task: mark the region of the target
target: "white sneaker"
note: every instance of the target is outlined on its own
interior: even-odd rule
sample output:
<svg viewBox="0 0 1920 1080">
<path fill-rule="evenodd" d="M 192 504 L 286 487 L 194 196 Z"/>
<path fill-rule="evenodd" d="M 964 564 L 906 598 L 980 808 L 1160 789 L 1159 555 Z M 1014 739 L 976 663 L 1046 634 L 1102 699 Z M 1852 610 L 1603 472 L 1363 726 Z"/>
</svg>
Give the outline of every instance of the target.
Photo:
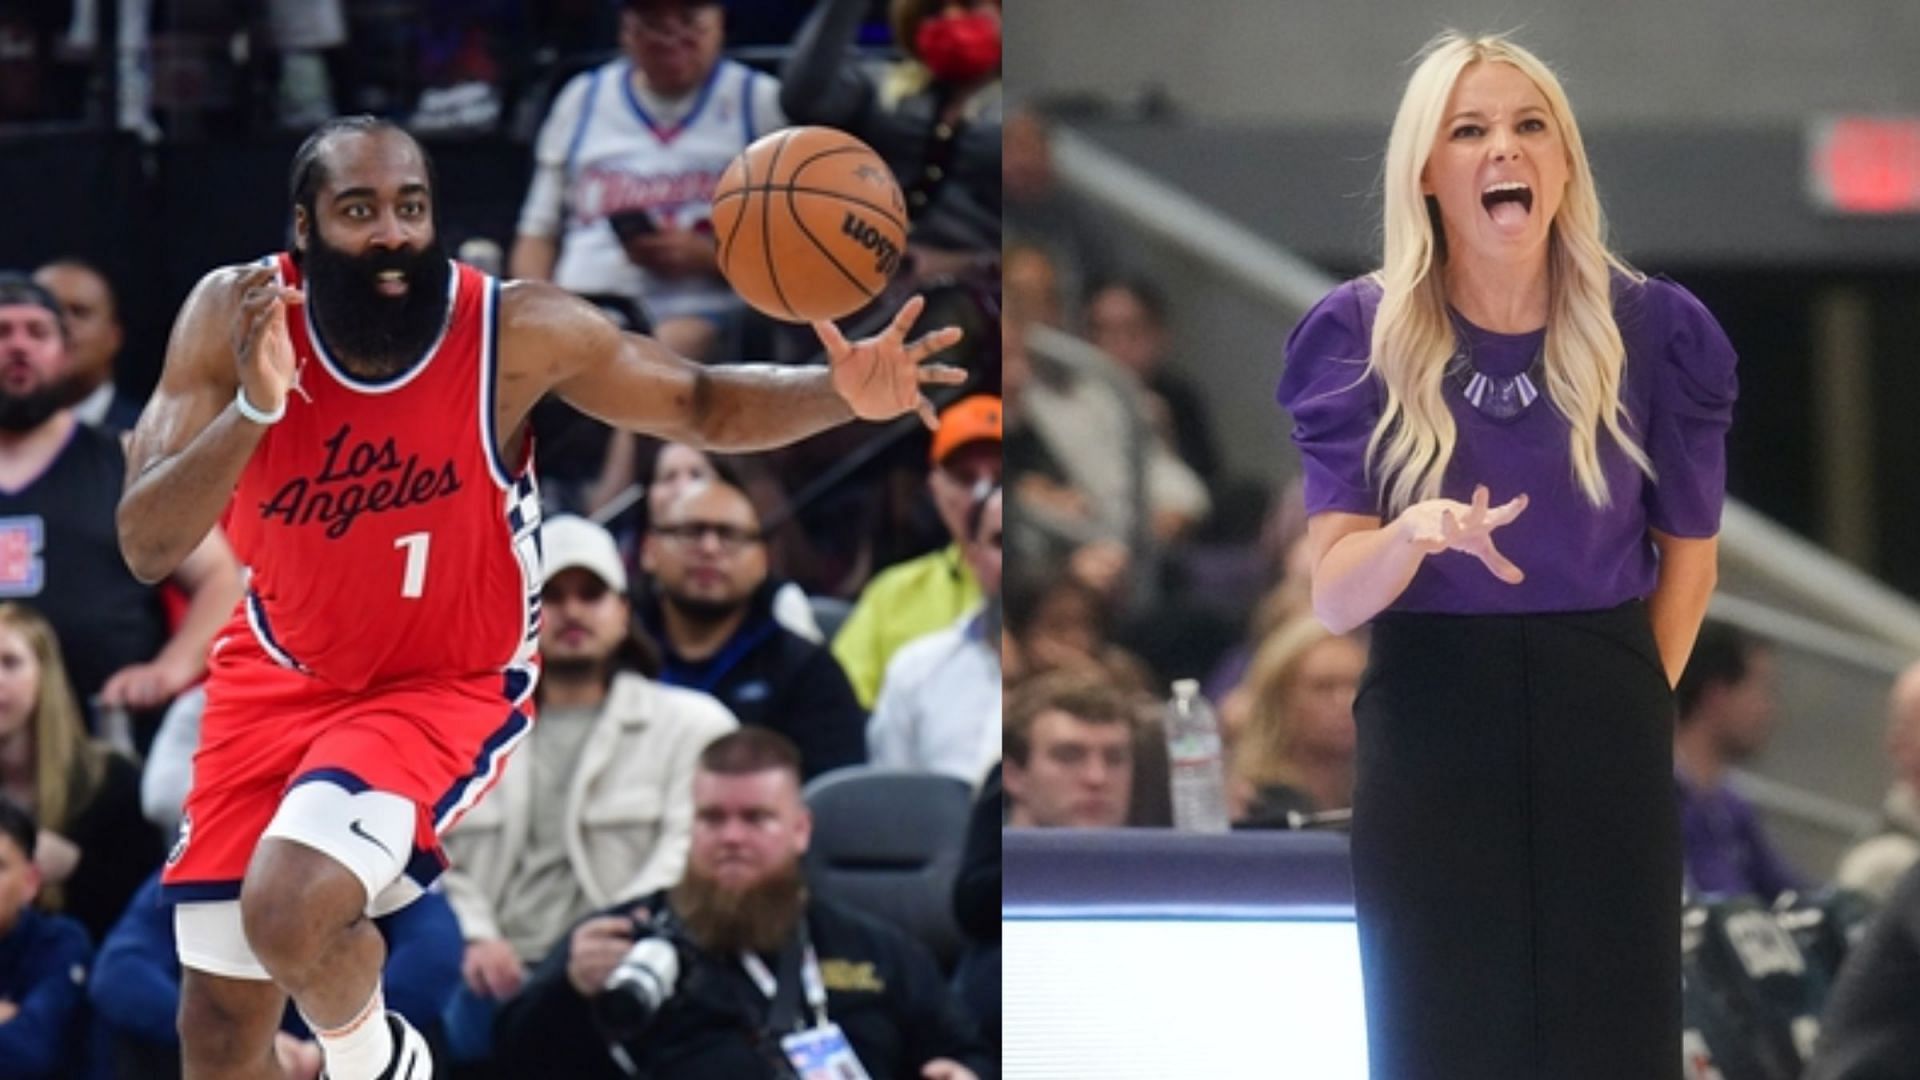
<svg viewBox="0 0 1920 1080">
<path fill-rule="evenodd" d="M 433 1073 L 433 1061 L 426 1039 L 398 1013 L 390 1010 L 385 1014 L 393 1039 L 393 1055 L 388 1064 L 374 1080 L 431 1080 Z M 320 1080 L 328 1080 L 330 1074 L 323 1069 Z"/>
</svg>

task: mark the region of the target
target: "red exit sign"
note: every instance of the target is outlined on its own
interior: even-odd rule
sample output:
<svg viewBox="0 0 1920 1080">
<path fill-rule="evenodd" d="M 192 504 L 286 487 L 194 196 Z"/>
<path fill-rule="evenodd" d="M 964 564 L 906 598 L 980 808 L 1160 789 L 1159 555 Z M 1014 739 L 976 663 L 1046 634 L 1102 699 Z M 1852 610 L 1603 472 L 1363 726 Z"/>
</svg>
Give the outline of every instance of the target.
<svg viewBox="0 0 1920 1080">
<path fill-rule="evenodd" d="M 1876 116 L 1843 116 L 1818 119 L 1809 126 L 1808 155 L 1808 187 L 1817 209 L 1843 214 L 1880 215 L 1920 213 L 1920 117 Z"/>
</svg>

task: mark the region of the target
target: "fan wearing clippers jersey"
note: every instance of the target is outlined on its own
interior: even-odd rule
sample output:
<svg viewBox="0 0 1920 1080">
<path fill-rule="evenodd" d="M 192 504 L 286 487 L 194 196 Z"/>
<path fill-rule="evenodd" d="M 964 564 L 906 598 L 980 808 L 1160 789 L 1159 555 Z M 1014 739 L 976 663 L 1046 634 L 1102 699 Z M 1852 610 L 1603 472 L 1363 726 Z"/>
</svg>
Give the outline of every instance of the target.
<svg viewBox="0 0 1920 1080">
<path fill-rule="evenodd" d="M 208 274 L 190 295 L 174 325 L 160 384 L 133 437 L 118 520 L 122 552 L 138 578 L 165 576 L 224 515 L 250 572 L 246 598 L 214 646 L 194 786 L 165 876 L 185 973 L 180 1024 L 186 1078 L 269 1077 L 272 1036 L 289 995 L 318 1035 L 333 1080 L 429 1077 L 432 1066 L 420 1035 L 383 1005 L 378 980 L 383 947 L 369 920 L 413 899 L 445 866 L 438 837 L 491 786 L 532 721 L 539 557 L 529 412 L 548 393 L 619 428 L 722 450 L 766 450 L 856 418 L 887 420 L 911 410 L 936 423 L 924 386 L 962 382 L 964 372 L 921 362 L 959 340 L 952 328 L 905 340 L 923 304 L 913 299 L 883 333 L 850 344 L 830 322 L 814 326 L 829 354 L 825 368 L 701 367 L 643 336 L 622 333 L 586 303 L 545 282 L 500 282 L 447 260 L 436 235 L 434 173 L 424 151 L 397 126 L 365 116 L 327 122 L 296 152 L 290 176 L 294 250 Z"/>
<path fill-rule="evenodd" d="M 653 333 L 668 347 L 699 360 L 709 357 L 721 321 L 739 310 L 740 304 L 718 275 L 711 225 L 712 192 L 729 163 L 758 137 L 786 125 L 777 79 L 721 57 L 725 36 L 723 5 L 716 0 L 624 0 L 620 23 L 621 58 L 575 76 L 557 95 L 537 138 L 535 172 L 522 210 L 510 264 L 514 277 L 550 280 L 580 295 L 617 295 L 640 303 L 654 324 Z"/>
</svg>

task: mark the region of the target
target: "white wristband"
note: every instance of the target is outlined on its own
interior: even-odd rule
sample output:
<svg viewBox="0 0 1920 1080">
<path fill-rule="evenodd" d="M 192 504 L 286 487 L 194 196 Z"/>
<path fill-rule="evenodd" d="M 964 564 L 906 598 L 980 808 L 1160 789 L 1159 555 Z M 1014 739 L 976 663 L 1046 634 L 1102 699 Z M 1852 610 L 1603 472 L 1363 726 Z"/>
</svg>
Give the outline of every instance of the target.
<svg viewBox="0 0 1920 1080">
<path fill-rule="evenodd" d="M 272 425 L 284 418 L 286 407 L 285 400 L 271 413 L 260 410 L 251 404 L 246 395 L 244 386 L 240 386 L 236 394 L 235 405 L 240 414 L 248 420 L 261 425 Z"/>
</svg>

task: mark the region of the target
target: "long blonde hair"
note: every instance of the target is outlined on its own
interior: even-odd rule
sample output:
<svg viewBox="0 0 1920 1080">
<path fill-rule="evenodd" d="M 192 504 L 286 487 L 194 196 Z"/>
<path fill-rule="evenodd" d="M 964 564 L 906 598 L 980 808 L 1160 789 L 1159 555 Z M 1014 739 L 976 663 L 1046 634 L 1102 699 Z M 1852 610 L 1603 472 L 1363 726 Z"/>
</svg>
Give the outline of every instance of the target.
<svg viewBox="0 0 1920 1080">
<path fill-rule="evenodd" d="M 1289 701 L 1309 655 L 1322 644 L 1341 638 L 1310 615 L 1299 615 L 1285 622 L 1262 640 L 1250 662 L 1242 684 L 1249 696 L 1246 726 L 1233 755 L 1233 774 L 1256 788 L 1276 784 L 1299 785 L 1300 775 L 1295 762 L 1299 732 L 1297 719 L 1292 713 Z"/>
<path fill-rule="evenodd" d="M 1613 315 L 1610 274 L 1616 270 L 1638 282 L 1644 278 L 1606 248 L 1603 215 L 1577 123 L 1559 80 L 1541 60 L 1503 35 L 1471 37 L 1449 30 L 1427 44 L 1407 85 L 1390 134 L 1384 166 L 1384 250 L 1382 266 L 1373 276 L 1383 292 L 1372 330 L 1370 368 L 1384 385 L 1385 404 L 1368 445 L 1367 461 L 1385 485 L 1385 511 L 1391 516 L 1412 503 L 1437 496 L 1457 441 L 1457 428 L 1443 398 L 1444 371 L 1456 348 L 1444 283 L 1445 239 L 1437 206 L 1421 191 L 1421 179 L 1455 82 L 1474 63 L 1507 63 L 1528 77 L 1545 97 L 1563 139 L 1569 166 L 1568 183 L 1549 235 L 1549 311 L 1544 350 L 1545 394 L 1570 425 L 1570 455 L 1575 479 L 1593 507 L 1607 507 L 1612 499 L 1600 461 L 1598 432 L 1602 425 L 1631 460 L 1651 477 L 1652 463 L 1626 429 L 1628 421 L 1619 395 L 1625 361 L 1624 344 Z"/>
<path fill-rule="evenodd" d="M 52 628 L 38 612 L 19 603 L 0 603 L 0 624 L 18 633 L 38 661 L 39 685 L 29 724 L 34 752 L 35 814 L 42 826 L 59 832 L 70 827 L 72 816 L 90 802 L 105 774 L 104 748 L 90 740 Z"/>
</svg>

